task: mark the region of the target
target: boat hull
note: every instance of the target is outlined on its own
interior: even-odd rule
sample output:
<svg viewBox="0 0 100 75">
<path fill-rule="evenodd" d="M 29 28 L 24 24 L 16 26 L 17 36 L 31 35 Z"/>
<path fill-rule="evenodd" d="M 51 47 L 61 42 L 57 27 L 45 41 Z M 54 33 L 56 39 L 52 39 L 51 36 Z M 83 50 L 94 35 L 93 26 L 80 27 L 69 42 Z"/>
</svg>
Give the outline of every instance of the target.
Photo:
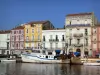
<svg viewBox="0 0 100 75">
<path fill-rule="evenodd" d="M 67 59 L 68 60 L 62 60 L 50 59 L 44 59 L 33 56 L 21 55 L 22 59 L 22 62 L 33 63 L 69 63 L 71 62 Z"/>
</svg>

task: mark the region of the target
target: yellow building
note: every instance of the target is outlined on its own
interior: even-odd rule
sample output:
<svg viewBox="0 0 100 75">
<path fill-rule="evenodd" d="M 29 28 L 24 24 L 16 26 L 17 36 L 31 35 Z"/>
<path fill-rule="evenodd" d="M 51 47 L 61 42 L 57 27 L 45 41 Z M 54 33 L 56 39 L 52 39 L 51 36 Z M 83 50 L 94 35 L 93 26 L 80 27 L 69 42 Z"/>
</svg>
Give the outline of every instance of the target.
<svg viewBox="0 0 100 75">
<path fill-rule="evenodd" d="M 42 36 L 42 30 L 53 29 L 54 27 L 50 21 L 32 21 L 34 22 L 30 22 L 24 25 L 25 29 L 24 27 L 24 34 L 25 38 L 24 45 L 25 49 L 39 48 L 41 48 L 42 44 L 41 46 Z"/>
</svg>

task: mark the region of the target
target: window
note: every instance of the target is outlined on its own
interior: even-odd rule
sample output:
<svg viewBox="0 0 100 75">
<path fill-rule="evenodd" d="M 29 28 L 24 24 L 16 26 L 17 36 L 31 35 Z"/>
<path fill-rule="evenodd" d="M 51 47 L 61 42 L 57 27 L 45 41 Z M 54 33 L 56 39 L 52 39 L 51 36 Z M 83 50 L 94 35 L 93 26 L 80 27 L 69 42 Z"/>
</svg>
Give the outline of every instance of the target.
<svg viewBox="0 0 100 75">
<path fill-rule="evenodd" d="M 23 35 L 20 36 L 22 41 L 23 38 Z"/>
<path fill-rule="evenodd" d="M 70 24 L 71 26 L 71 22 L 70 20 Z"/>
<path fill-rule="evenodd" d="M 34 29 L 32 29 L 32 33 L 34 33 Z"/>
<path fill-rule="evenodd" d="M 40 43 L 38 43 L 38 50 L 40 47 Z"/>
<path fill-rule="evenodd" d="M 86 38 L 86 46 L 88 46 L 88 38 Z"/>
<path fill-rule="evenodd" d="M 65 43 L 62 43 L 62 48 L 64 48 L 65 47 Z"/>
<path fill-rule="evenodd" d="M 45 36 L 43 36 L 43 41 L 45 41 Z"/>
<path fill-rule="evenodd" d="M 21 44 L 21 47 L 23 47 L 23 44 Z"/>
<path fill-rule="evenodd" d="M 19 34 L 21 34 L 21 30 L 19 30 Z"/>
<path fill-rule="evenodd" d="M 58 35 L 56 35 L 56 41 L 58 41 Z"/>
<path fill-rule="evenodd" d="M 62 41 L 64 41 L 64 35 L 62 35 Z"/>
<path fill-rule="evenodd" d="M 52 54 L 52 52 L 48 52 L 48 55 L 53 55 Z M 51 56 L 49 56 L 49 57 L 50 57 Z"/>
<path fill-rule="evenodd" d="M 87 20 L 85 20 L 85 24 L 87 24 Z"/>
<path fill-rule="evenodd" d="M 27 42 L 29 39 L 28 35 L 26 38 Z"/>
<path fill-rule="evenodd" d="M 28 33 L 28 29 L 27 28 L 26 33 Z"/>
<path fill-rule="evenodd" d="M 16 36 L 14 36 L 14 40 L 16 40 Z"/>
<path fill-rule="evenodd" d="M 21 40 L 20 34 L 19 36 L 19 40 Z"/>
<path fill-rule="evenodd" d="M 88 35 L 88 32 L 86 28 L 85 31 L 85 35 Z"/>
<path fill-rule="evenodd" d="M 77 30 L 80 30 L 78 27 Z"/>
<path fill-rule="evenodd" d="M 12 43 L 12 47 L 14 47 L 14 43 Z"/>
<path fill-rule="evenodd" d="M 77 39 L 77 44 L 79 44 L 80 43 L 80 39 Z"/>
</svg>

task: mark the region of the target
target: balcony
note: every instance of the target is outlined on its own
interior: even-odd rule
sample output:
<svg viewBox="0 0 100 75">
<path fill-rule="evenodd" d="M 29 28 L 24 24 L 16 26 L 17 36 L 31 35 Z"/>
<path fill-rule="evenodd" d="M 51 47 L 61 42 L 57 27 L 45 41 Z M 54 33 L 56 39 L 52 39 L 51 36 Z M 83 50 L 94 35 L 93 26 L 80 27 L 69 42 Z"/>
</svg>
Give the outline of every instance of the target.
<svg viewBox="0 0 100 75">
<path fill-rule="evenodd" d="M 49 39 L 49 42 L 59 42 L 59 39 Z"/>
<path fill-rule="evenodd" d="M 87 27 L 91 25 L 89 24 L 72 24 L 70 25 L 66 25 L 66 27 L 70 27 L 79 26 L 77 27 L 82 26 L 87 26 Z"/>
<path fill-rule="evenodd" d="M 82 44 L 74 44 L 75 47 L 82 47 L 84 45 Z"/>
<path fill-rule="evenodd" d="M 41 42 L 41 40 L 25 40 L 25 42 Z"/>
<path fill-rule="evenodd" d="M 79 34 L 75 34 L 72 36 L 77 37 L 83 37 L 83 34 L 81 33 Z"/>
<path fill-rule="evenodd" d="M 32 50 L 34 48 L 30 47 L 26 47 L 23 49 L 28 50 Z"/>
</svg>

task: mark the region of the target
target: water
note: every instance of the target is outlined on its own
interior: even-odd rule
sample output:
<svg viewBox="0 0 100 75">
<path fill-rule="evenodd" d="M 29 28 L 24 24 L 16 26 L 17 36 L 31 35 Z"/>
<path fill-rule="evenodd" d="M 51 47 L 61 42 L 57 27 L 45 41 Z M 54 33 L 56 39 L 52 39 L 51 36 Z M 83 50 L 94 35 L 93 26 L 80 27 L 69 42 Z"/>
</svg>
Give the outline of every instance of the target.
<svg viewBox="0 0 100 75">
<path fill-rule="evenodd" d="M 26 63 L 12 63 L 6 64 L 8 63 L 3 64 L 5 63 L 0 63 L 0 75 L 100 75 L 100 66 L 89 66 L 77 65 L 73 65 L 71 66 L 67 64 L 40 64 Z"/>
</svg>

